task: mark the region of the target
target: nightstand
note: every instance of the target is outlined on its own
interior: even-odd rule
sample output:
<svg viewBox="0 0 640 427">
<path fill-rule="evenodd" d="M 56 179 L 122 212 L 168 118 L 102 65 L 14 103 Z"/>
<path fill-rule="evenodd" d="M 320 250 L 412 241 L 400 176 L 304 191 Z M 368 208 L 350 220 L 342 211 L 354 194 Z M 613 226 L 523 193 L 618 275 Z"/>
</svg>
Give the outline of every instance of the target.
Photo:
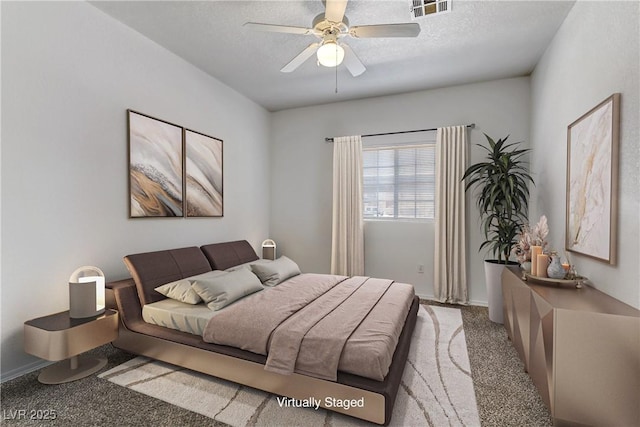
<svg viewBox="0 0 640 427">
<path fill-rule="evenodd" d="M 45 384 L 58 384 L 77 380 L 93 374 L 103 368 L 107 362 L 106 358 L 80 356 L 80 354 L 115 340 L 118 336 L 118 315 L 116 311 L 107 309 L 103 314 L 93 317 L 79 319 L 70 317 L 67 311 L 31 320 L 24 323 L 24 350 L 28 353 L 46 360 L 61 361 L 46 368 L 40 373 L 38 380 Z"/>
</svg>

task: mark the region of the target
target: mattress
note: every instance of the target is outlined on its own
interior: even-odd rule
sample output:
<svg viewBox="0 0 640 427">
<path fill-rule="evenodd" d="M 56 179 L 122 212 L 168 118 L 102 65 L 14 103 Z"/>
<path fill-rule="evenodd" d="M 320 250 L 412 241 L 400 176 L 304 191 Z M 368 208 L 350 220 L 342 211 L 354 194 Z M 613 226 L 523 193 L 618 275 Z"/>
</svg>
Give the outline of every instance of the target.
<svg viewBox="0 0 640 427">
<path fill-rule="evenodd" d="M 148 323 L 169 328 L 188 333 L 201 336 L 204 329 L 209 320 L 220 311 L 214 311 L 210 309 L 203 303 L 195 305 L 187 304 L 168 298 L 153 303 L 144 305 L 142 311 L 143 320 Z"/>
<path fill-rule="evenodd" d="M 208 308 L 206 304 L 202 303 L 194 305 L 181 302 L 170 298 L 143 305 L 142 313 L 143 320 L 147 323 L 201 336 L 208 321 L 214 316 L 222 312 L 225 308 L 215 311 Z M 243 299 L 253 297 L 249 295 Z"/>
</svg>

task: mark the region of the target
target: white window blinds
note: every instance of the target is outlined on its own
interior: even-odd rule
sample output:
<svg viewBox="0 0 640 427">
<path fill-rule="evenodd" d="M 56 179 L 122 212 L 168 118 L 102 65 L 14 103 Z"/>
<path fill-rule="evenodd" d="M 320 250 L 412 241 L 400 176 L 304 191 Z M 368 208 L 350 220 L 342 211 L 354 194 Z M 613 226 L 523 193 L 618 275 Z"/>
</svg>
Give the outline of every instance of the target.
<svg viewBox="0 0 640 427">
<path fill-rule="evenodd" d="M 363 218 L 368 219 L 381 219 L 385 220 L 404 219 L 433 219 L 435 210 L 435 144 L 430 142 L 399 145 L 365 147 L 363 151 Z"/>
</svg>

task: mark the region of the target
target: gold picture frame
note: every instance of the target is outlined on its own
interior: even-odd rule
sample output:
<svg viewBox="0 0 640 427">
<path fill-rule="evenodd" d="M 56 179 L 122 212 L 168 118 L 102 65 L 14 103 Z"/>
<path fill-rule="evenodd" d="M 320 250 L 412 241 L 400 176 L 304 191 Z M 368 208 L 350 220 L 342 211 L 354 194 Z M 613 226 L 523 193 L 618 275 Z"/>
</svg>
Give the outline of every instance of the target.
<svg viewBox="0 0 640 427">
<path fill-rule="evenodd" d="M 615 92 L 568 126 L 567 145 L 566 214 L 565 249 L 612 265 L 616 264 L 617 227 L 618 160 L 619 156 L 620 104 L 621 94 Z"/>
</svg>

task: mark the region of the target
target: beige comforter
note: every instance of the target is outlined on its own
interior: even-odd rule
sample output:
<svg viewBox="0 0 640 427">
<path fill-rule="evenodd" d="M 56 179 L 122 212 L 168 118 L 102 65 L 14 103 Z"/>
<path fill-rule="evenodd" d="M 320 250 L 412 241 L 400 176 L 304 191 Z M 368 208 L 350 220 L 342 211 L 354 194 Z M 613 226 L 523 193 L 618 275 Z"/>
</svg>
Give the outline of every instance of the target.
<svg viewBox="0 0 640 427">
<path fill-rule="evenodd" d="M 232 346 L 267 356 L 266 370 L 286 374 L 294 372 L 330 380 L 336 380 L 338 370 L 382 381 L 388 372 L 396 345 L 414 295 L 413 286 L 382 279 L 313 274 L 302 274 L 286 281 L 277 286 L 250 296 L 226 308 L 210 320 L 203 333 L 203 339 L 208 342 Z"/>
</svg>

